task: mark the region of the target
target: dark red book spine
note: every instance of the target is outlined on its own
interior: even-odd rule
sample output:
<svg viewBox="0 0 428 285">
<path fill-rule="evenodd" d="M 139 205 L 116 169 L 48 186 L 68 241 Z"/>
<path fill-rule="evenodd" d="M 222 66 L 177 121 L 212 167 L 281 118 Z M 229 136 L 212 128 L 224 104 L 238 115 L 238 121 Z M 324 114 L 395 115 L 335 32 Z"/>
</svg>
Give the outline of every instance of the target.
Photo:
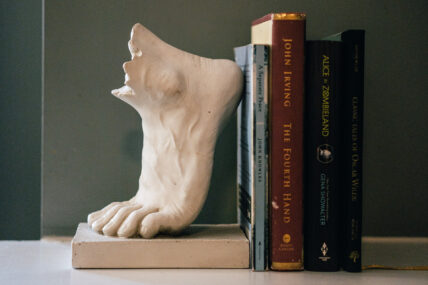
<svg viewBox="0 0 428 285">
<path fill-rule="evenodd" d="M 271 129 L 270 135 L 271 159 L 270 177 L 271 177 L 270 201 L 271 229 L 270 241 L 271 257 L 271 270 L 303 270 L 303 139 L 304 85 L 304 54 L 305 32 L 305 19 L 303 15 L 302 19 L 277 20 L 273 17 L 272 31 L 271 64 L 271 85 L 270 108 L 271 115 L 270 119 Z"/>
</svg>

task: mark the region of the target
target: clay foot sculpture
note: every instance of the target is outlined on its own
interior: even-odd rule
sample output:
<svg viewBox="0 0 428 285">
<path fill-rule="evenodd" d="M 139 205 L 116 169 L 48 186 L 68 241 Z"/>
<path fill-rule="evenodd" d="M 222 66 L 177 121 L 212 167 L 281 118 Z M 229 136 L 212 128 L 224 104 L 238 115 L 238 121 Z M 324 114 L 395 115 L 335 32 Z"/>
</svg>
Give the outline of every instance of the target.
<svg viewBox="0 0 428 285">
<path fill-rule="evenodd" d="M 111 93 L 135 108 L 142 118 L 142 126 L 144 134 L 144 146 L 142 152 L 142 168 L 137 195 L 128 201 L 112 203 L 104 208 L 88 216 L 88 222 L 92 229 L 110 236 L 129 237 L 139 234 L 144 238 L 150 238 L 159 233 L 178 233 L 194 221 L 202 207 L 207 195 L 212 170 L 214 150 L 217 137 L 222 126 L 234 111 L 240 98 L 243 78 L 241 71 L 234 62 L 227 60 L 216 60 L 200 57 L 177 49 L 165 43 L 140 24 L 136 24 L 132 29 L 131 38 L 128 44 L 132 59 L 123 65 L 125 73 L 125 86 Z"/>
</svg>

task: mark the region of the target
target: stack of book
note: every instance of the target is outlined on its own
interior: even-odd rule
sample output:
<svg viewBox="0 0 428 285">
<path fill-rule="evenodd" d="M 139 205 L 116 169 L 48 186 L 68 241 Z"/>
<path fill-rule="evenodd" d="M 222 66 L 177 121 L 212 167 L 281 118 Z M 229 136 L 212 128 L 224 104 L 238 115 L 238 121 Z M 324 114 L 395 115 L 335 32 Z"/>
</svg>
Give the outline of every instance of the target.
<svg viewBox="0 0 428 285">
<path fill-rule="evenodd" d="M 361 271 L 361 221 L 363 94 L 364 70 L 364 30 L 349 30 L 318 41 L 306 41 L 305 32 L 306 15 L 302 13 L 273 13 L 256 20 L 252 24 L 251 32 L 252 44 L 235 48 L 235 60 L 245 74 L 245 85 L 243 99 L 238 109 L 238 218 L 250 241 L 252 268 L 257 271 L 269 270 L 298 270 L 335 271 L 341 269 L 354 272 Z"/>
</svg>

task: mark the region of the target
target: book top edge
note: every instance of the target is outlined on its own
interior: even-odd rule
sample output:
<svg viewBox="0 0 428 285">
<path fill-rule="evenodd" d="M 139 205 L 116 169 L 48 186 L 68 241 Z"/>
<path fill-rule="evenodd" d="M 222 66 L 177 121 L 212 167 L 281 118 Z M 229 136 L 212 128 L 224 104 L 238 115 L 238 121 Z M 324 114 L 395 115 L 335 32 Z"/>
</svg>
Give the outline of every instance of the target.
<svg viewBox="0 0 428 285">
<path fill-rule="evenodd" d="M 256 25 L 267 21 L 274 20 L 305 20 L 306 18 L 306 14 L 304 13 L 293 12 L 291 13 L 271 13 L 264 16 L 260 18 L 253 21 L 252 24 L 252 25 Z"/>
<path fill-rule="evenodd" d="M 364 37 L 365 35 L 365 30 L 363 29 L 349 29 L 344 31 L 330 35 L 322 38 L 323 40 L 340 41 L 342 40 L 342 36 L 346 35 L 347 34 L 357 35 L 361 37 Z"/>
<path fill-rule="evenodd" d="M 308 40 L 304 43 L 307 45 L 342 45 L 343 43 L 344 42 L 332 39 L 322 39 L 320 40 Z"/>
</svg>

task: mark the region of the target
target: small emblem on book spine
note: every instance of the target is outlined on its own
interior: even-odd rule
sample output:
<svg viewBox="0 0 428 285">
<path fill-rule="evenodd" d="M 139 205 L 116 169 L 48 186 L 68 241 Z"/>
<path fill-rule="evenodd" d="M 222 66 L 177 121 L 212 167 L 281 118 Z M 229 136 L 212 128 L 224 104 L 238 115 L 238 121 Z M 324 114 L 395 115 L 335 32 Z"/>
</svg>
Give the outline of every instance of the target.
<svg viewBox="0 0 428 285">
<path fill-rule="evenodd" d="M 323 255 L 318 258 L 324 262 L 328 261 L 330 258 L 331 257 L 327 256 L 328 251 L 328 247 L 326 243 L 324 242 L 321 247 L 320 249 L 322 254 Z"/>
<path fill-rule="evenodd" d="M 317 147 L 317 159 L 320 163 L 327 164 L 332 162 L 334 158 L 334 150 L 332 146 L 328 144 L 323 144 Z"/>
<path fill-rule="evenodd" d="M 352 263 L 357 263 L 357 261 L 360 257 L 359 252 L 355 250 L 356 251 L 352 251 L 349 256 L 349 258 L 354 262 Z"/>
</svg>

